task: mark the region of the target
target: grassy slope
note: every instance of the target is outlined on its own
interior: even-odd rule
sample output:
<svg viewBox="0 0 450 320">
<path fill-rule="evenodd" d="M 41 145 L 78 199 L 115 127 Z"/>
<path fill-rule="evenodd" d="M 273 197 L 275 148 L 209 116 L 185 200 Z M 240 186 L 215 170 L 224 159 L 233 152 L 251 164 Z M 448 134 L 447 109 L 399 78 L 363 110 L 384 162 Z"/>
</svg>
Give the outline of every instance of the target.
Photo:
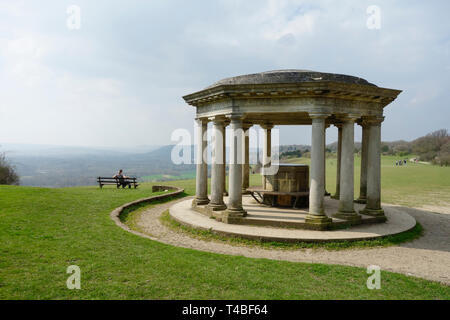
<svg viewBox="0 0 450 320">
<path fill-rule="evenodd" d="M 195 179 L 196 175 L 195 171 L 191 172 L 187 172 L 176 176 L 172 175 L 158 174 L 146 176 L 141 177 L 141 180 L 145 182 L 163 181 L 180 180 Z"/>
<path fill-rule="evenodd" d="M 182 299 L 302 299 L 350 299 L 408 299 L 450 299 L 450 288 L 436 283 L 382 271 L 382 290 L 369 291 L 365 285 L 367 278 L 365 269 L 351 267 L 296 263 L 239 257 L 208 253 L 168 246 L 133 235 L 117 227 L 109 217 L 109 211 L 126 202 L 147 196 L 151 193 L 149 184 L 144 184 L 137 190 L 117 190 L 113 188 L 98 189 L 94 187 L 54 189 L 0 186 L 0 299 Z M 65 272 L 67 267 L 73 264 L 80 266 L 82 271 L 82 290 L 68 290 L 65 283 L 68 276 Z M 188 194 L 193 194 L 194 182 L 190 180 L 170 183 L 185 187 Z"/>
</svg>

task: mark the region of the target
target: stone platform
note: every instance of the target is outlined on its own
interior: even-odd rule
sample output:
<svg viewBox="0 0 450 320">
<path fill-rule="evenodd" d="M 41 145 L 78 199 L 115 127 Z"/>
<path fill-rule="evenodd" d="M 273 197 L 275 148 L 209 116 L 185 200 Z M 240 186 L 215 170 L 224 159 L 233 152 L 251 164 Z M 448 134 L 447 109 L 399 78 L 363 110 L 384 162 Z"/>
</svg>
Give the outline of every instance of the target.
<svg viewBox="0 0 450 320">
<path fill-rule="evenodd" d="M 268 241 L 295 242 L 315 242 L 359 240 L 368 240 L 404 232 L 413 228 L 416 224 L 415 219 L 400 209 L 392 207 L 385 207 L 386 222 L 379 223 L 376 218 L 362 215 L 362 224 L 350 226 L 345 220 L 333 218 L 333 225 L 337 230 L 323 231 L 305 230 L 305 220 L 308 210 L 269 207 L 260 205 L 249 196 L 243 196 L 243 205 L 248 214 L 240 224 L 227 224 L 217 221 L 203 213 L 201 207 L 194 210 L 191 206 L 192 200 L 182 201 L 172 206 L 169 211 L 172 218 L 184 225 L 195 228 L 209 230 L 217 234 L 229 236 Z M 337 212 L 338 204 L 337 200 L 325 198 L 325 213 L 329 216 Z M 355 210 L 359 211 L 364 205 L 355 204 Z"/>
</svg>

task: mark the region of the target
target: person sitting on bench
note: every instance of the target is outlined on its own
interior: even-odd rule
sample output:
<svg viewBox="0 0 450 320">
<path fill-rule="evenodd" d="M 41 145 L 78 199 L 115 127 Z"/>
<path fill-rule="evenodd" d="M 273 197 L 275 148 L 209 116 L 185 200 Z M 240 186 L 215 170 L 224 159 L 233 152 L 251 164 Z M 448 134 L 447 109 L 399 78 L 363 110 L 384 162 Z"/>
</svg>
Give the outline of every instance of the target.
<svg viewBox="0 0 450 320">
<path fill-rule="evenodd" d="M 113 176 L 113 178 L 118 179 L 121 186 L 124 188 L 127 186 L 131 187 L 131 186 L 130 182 L 125 180 L 126 179 L 130 177 L 123 175 L 123 171 L 121 168 L 117 174 Z"/>
</svg>

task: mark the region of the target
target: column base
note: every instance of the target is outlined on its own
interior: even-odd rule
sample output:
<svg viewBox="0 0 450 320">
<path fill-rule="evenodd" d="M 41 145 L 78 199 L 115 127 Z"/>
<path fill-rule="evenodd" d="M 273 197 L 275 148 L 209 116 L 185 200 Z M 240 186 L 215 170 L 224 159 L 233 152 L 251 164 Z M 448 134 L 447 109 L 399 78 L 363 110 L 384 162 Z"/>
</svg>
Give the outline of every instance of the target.
<svg viewBox="0 0 450 320">
<path fill-rule="evenodd" d="M 359 211 L 360 215 L 361 214 L 372 216 L 384 216 L 384 210 L 382 209 L 370 209 L 366 208 L 364 209 Z"/>
<path fill-rule="evenodd" d="M 238 208 L 240 209 L 229 209 L 225 210 L 222 214 L 222 222 L 229 224 L 239 224 L 242 220 L 243 218 L 247 216 L 247 212 L 242 208 Z"/>
<path fill-rule="evenodd" d="M 350 212 L 342 212 L 338 211 L 338 212 L 332 215 L 335 218 L 350 221 L 360 221 L 362 217 L 354 211 Z"/>
<path fill-rule="evenodd" d="M 210 200 L 207 198 L 194 198 L 192 202 L 192 207 L 196 207 L 201 205 L 205 205 L 209 204 Z"/>
<path fill-rule="evenodd" d="M 332 219 L 325 215 L 320 215 L 308 214 L 305 219 L 305 221 L 306 225 L 310 227 L 311 229 L 320 230 L 324 230 L 328 229 L 331 225 L 332 221 Z"/>
<path fill-rule="evenodd" d="M 206 210 L 215 211 L 222 211 L 227 209 L 227 207 L 224 203 L 222 204 L 217 204 L 209 203 L 206 208 L 208 209 Z"/>
<path fill-rule="evenodd" d="M 365 198 L 363 198 L 359 197 L 358 199 L 354 200 L 354 203 L 362 204 L 366 204 L 367 203 L 367 199 Z"/>
</svg>

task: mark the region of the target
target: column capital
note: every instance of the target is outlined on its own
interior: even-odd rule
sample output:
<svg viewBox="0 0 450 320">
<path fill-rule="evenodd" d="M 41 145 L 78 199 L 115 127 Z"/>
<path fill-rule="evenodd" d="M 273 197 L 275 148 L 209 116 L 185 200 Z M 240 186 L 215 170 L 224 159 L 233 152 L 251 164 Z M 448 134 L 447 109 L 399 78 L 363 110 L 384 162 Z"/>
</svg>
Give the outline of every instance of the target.
<svg viewBox="0 0 450 320">
<path fill-rule="evenodd" d="M 225 115 L 226 119 L 227 122 L 228 120 L 228 123 L 242 123 L 244 119 L 245 118 L 243 114 L 227 114 L 229 115 Z"/>
<path fill-rule="evenodd" d="M 377 125 L 381 125 L 385 118 L 384 116 L 376 116 L 374 117 L 368 117 L 364 119 L 365 123 L 370 126 Z"/>
<path fill-rule="evenodd" d="M 214 117 L 209 117 L 208 120 L 212 122 L 216 125 L 225 125 L 226 119 L 226 118 L 220 116 L 216 116 Z"/>
<path fill-rule="evenodd" d="M 328 113 L 318 113 L 312 112 L 308 114 L 311 119 L 325 119 L 332 115 Z"/>
<path fill-rule="evenodd" d="M 273 123 L 271 123 L 267 122 L 267 123 L 260 124 L 260 126 L 264 129 L 272 129 L 274 127 Z"/>
<path fill-rule="evenodd" d="M 335 127 L 340 129 L 341 127 L 342 129 L 343 123 L 339 121 L 332 124 L 335 126 Z"/>
<path fill-rule="evenodd" d="M 344 114 L 339 116 L 339 120 L 343 122 L 344 123 L 348 122 L 352 122 L 354 123 L 357 119 L 361 118 L 361 115 L 359 114 Z"/>
<path fill-rule="evenodd" d="M 357 120 L 356 123 L 363 128 L 368 128 L 369 124 L 369 122 L 368 122 L 366 117 L 362 117 L 362 118 Z"/>
<path fill-rule="evenodd" d="M 252 127 L 253 125 L 253 123 L 247 122 L 243 122 L 243 129 L 246 131 Z"/>
<path fill-rule="evenodd" d="M 201 118 L 197 118 L 194 120 L 198 123 L 204 124 L 208 124 L 209 121 L 208 118 L 203 118 L 203 117 Z"/>
</svg>

